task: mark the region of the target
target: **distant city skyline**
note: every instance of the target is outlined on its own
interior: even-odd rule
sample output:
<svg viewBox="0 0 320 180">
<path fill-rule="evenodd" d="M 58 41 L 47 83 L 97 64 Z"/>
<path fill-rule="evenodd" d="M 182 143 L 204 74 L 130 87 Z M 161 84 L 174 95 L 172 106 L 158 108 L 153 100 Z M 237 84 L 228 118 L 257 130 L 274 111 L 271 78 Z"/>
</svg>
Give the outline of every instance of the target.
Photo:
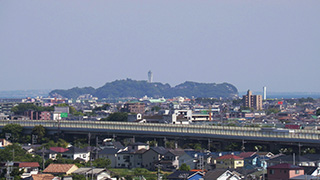
<svg viewBox="0 0 320 180">
<path fill-rule="evenodd" d="M 91 86 L 95 88 L 103 86 L 105 83 L 128 78 L 136 80 L 148 80 L 147 72 L 151 69 L 153 82 L 168 83 L 172 86 L 188 81 L 208 83 L 230 83 L 237 87 L 239 92 L 246 91 L 250 89 L 254 92 L 262 92 L 262 87 L 267 86 L 268 92 L 320 92 L 320 85 L 318 81 L 320 62 L 320 24 L 316 23 L 320 18 L 320 1 L 316 0 L 268 1 L 235 1 L 180 1 L 112 1 L 96 0 L 92 1 L 78 0 L 56 0 L 40 1 L 0 0 L 0 60 L 2 76 L 0 80 L 0 91 L 17 90 L 48 89 L 69 89 L 73 87 L 82 87 Z"/>
</svg>

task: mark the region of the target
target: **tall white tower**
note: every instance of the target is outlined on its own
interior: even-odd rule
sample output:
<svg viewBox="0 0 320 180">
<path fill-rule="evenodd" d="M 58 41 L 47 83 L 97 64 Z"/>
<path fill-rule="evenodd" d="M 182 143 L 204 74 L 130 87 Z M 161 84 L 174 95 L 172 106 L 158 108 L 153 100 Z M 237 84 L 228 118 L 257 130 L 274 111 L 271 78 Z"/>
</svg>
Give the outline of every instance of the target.
<svg viewBox="0 0 320 180">
<path fill-rule="evenodd" d="M 153 79 L 153 74 L 150 70 L 148 73 L 148 82 L 151 83 L 152 83 Z"/>
<path fill-rule="evenodd" d="M 267 96 L 266 87 L 265 85 L 263 88 L 263 100 L 266 100 Z"/>
</svg>

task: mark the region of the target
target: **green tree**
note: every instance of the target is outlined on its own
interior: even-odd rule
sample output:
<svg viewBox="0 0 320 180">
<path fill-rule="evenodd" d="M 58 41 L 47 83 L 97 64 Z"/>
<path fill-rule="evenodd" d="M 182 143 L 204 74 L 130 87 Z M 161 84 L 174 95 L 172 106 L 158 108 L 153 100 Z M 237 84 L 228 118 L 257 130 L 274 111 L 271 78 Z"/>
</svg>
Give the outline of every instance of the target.
<svg viewBox="0 0 320 180">
<path fill-rule="evenodd" d="M 37 111 L 38 109 L 39 108 L 35 105 L 31 103 L 22 103 L 17 106 L 15 106 L 10 110 L 16 114 L 22 115 L 25 111 L 34 110 L 32 111 Z"/>
<path fill-rule="evenodd" d="M 276 114 L 280 112 L 280 109 L 275 108 L 271 108 L 267 110 L 266 111 L 267 116 L 268 115 L 272 114 Z"/>
<path fill-rule="evenodd" d="M 189 166 L 185 163 L 181 164 L 181 166 L 179 168 L 180 171 L 190 171 L 190 166 Z"/>
<path fill-rule="evenodd" d="M 166 148 L 170 148 L 171 149 L 175 148 L 175 142 L 173 141 L 167 141 L 165 144 Z"/>
<path fill-rule="evenodd" d="M 22 169 L 20 172 L 18 168 L 13 168 L 10 174 L 11 178 L 12 176 L 14 180 L 21 180 L 21 175 L 22 175 L 24 171 Z M 0 177 L 0 180 L 6 180 L 6 178 L 4 178 L 7 172 L 5 168 L 2 173 L 0 175 L 1 179 Z"/>
<path fill-rule="evenodd" d="M 100 119 L 103 121 L 112 121 L 127 122 L 128 120 L 128 113 L 122 112 L 116 112 L 111 114 L 106 118 Z"/>
<path fill-rule="evenodd" d="M 153 141 L 149 141 L 149 146 L 154 147 L 158 145 L 156 144 L 158 144 L 156 140 L 151 140 Z"/>
<path fill-rule="evenodd" d="M 48 142 L 43 144 L 42 146 L 46 148 L 47 149 L 49 149 L 51 147 L 64 147 L 64 148 L 68 147 L 69 143 L 63 139 L 60 139 L 56 142 L 52 141 L 54 140 L 49 140 Z"/>
<path fill-rule="evenodd" d="M 201 150 L 202 148 L 200 143 L 195 143 L 197 144 L 194 144 L 193 148 L 196 150 Z"/>
<path fill-rule="evenodd" d="M 97 158 L 99 159 L 95 159 L 92 163 L 94 167 L 101 168 L 106 168 L 110 166 L 111 164 L 111 160 L 106 158 Z"/>
<path fill-rule="evenodd" d="M 77 174 L 72 174 L 72 179 L 75 180 L 86 180 L 86 179 L 85 175 Z"/>
<path fill-rule="evenodd" d="M 39 125 L 35 126 L 32 130 L 32 134 L 37 135 L 39 140 L 43 140 L 41 139 L 45 136 L 46 132 L 45 128 L 41 125 Z"/>
<path fill-rule="evenodd" d="M 227 146 L 226 146 L 225 150 L 230 151 L 236 151 L 241 150 L 241 148 L 238 143 L 231 143 Z"/>
<path fill-rule="evenodd" d="M 151 111 L 159 112 L 158 111 L 162 108 L 158 106 L 154 106 L 151 108 Z"/>
<path fill-rule="evenodd" d="M 33 155 L 26 153 L 26 151 L 18 144 L 14 143 L 14 144 L 7 146 L 3 149 L 0 149 L 0 162 L 13 161 L 30 162 L 34 161 L 39 162 L 39 165 L 42 162 L 41 157 L 37 155 Z"/>
<path fill-rule="evenodd" d="M 22 133 L 23 127 L 19 124 L 8 124 L 4 126 L 2 130 L 2 136 L 5 137 L 6 133 L 10 133 L 11 135 L 9 139 L 10 140 L 14 142 L 15 142 L 20 139 Z"/>
<path fill-rule="evenodd" d="M 20 103 L 19 105 L 15 106 L 11 109 L 11 111 L 18 115 L 23 115 L 24 113 L 25 112 L 30 110 L 34 111 L 38 111 L 42 112 L 43 111 L 53 111 L 54 109 L 54 107 L 53 106 L 49 107 L 36 106 L 35 104 L 29 103 Z"/>
<path fill-rule="evenodd" d="M 62 104 L 55 105 L 58 107 L 69 107 L 69 113 L 75 116 L 83 116 L 83 113 L 76 110 L 75 107 L 71 106 L 67 105 L 69 104 L 62 103 Z"/>
</svg>

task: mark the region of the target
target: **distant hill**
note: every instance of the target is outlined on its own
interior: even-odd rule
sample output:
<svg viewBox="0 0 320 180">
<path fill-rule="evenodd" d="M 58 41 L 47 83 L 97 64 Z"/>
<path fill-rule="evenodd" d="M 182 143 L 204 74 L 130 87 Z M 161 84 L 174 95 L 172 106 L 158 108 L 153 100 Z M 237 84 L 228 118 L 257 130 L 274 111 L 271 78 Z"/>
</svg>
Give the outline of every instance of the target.
<svg viewBox="0 0 320 180">
<path fill-rule="evenodd" d="M 33 98 L 38 96 L 47 97 L 51 90 L 13 90 L 11 91 L 0 91 L 0 98 L 24 98 L 29 97 Z"/>
<path fill-rule="evenodd" d="M 221 97 L 226 98 L 230 98 L 238 95 L 238 91 L 236 87 L 231 84 L 227 83 L 215 84 L 217 83 L 203 83 L 191 82 L 187 81 L 172 88 L 169 84 L 155 83 L 149 83 L 146 81 L 140 81 L 127 79 L 125 80 L 118 80 L 111 82 L 107 83 L 103 86 L 99 88 L 95 89 L 91 87 L 87 87 L 81 88 L 76 87 L 68 90 L 54 90 L 49 93 L 50 96 L 60 96 L 68 98 L 76 98 L 81 95 L 86 94 L 90 94 L 96 97 L 101 98 L 107 98 L 130 97 L 142 97 L 146 95 L 149 97 L 164 97 L 168 98 L 180 96 L 191 97 L 210 97 L 217 98 Z"/>
</svg>

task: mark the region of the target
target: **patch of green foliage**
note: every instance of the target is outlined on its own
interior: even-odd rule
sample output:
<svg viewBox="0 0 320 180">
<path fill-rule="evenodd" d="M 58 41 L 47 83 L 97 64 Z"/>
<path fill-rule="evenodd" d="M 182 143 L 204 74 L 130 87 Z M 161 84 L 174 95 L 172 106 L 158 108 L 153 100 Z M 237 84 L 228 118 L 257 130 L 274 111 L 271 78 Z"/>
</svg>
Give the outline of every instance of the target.
<svg viewBox="0 0 320 180">
<path fill-rule="evenodd" d="M 106 118 L 102 118 L 101 121 L 114 121 L 123 122 L 127 122 L 128 120 L 128 113 L 124 112 L 116 112 L 111 114 Z"/>
</svg>

